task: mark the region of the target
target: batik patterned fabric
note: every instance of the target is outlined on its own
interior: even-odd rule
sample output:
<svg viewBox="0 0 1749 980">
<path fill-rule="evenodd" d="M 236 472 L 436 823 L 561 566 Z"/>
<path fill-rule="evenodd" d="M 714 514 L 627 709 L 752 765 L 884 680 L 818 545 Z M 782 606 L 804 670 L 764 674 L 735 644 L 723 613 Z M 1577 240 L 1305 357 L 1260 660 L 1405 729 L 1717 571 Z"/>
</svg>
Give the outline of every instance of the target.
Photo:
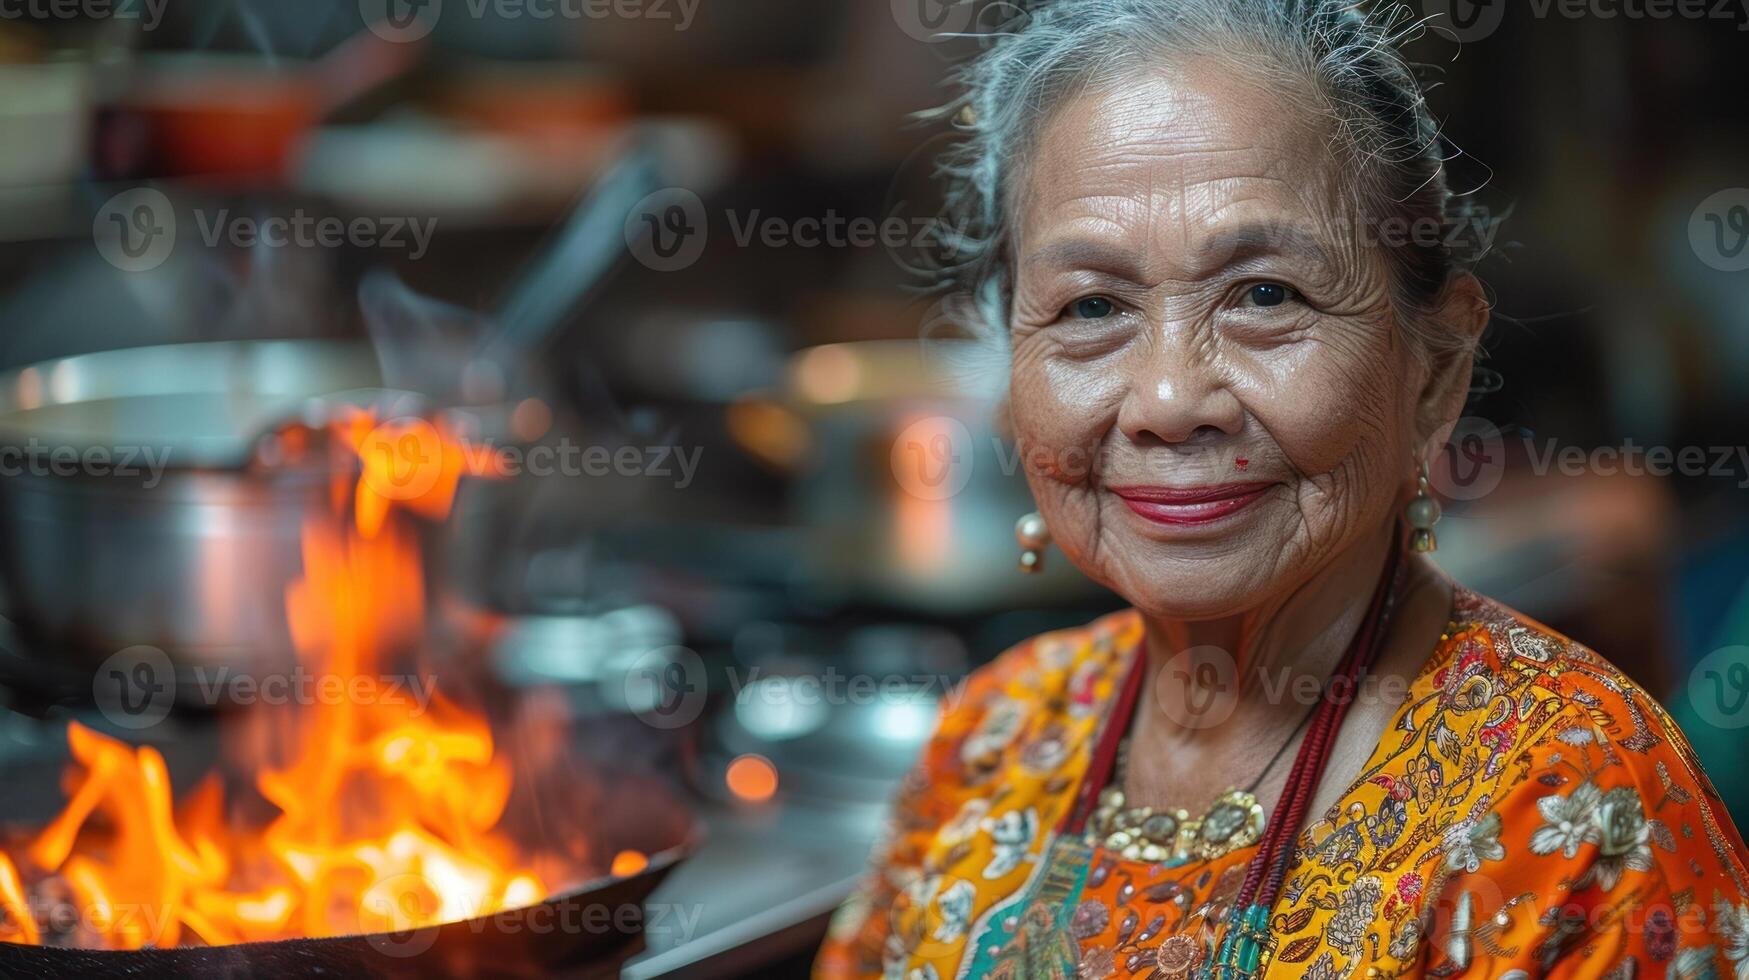
<svg viewBox="0 0 1749 980">
<path fill-rule="evenodd" d="M 1301 832 L 1294 865 L 1270 918 L 1271 944 L 1259 973 L 1271 977 L 1713 977 L 1749 980 L 1749 903 L 1744 846 L 1684 739 L 1660 706 L 1598 655 L 1482 597 L 1458 590 L 1451 623 L 1368 762 L 1337 804 Z M 1174 866 L 1125 860 L 1081 834 L 1060 833 L 1104 729 L 1142 635 L 1138 615 L 1125 611 L 1079 629 L 1035 637 L 972 676 L 945 710 L 937 733 L 900 789 L 891 824 L 863 887 L 841 909 L 816 963 L 816 976 L 940 980 L 954 977 L 1053 978 L 1193 977 L 1207 960 L 1255 847 Z"/>
</svg>

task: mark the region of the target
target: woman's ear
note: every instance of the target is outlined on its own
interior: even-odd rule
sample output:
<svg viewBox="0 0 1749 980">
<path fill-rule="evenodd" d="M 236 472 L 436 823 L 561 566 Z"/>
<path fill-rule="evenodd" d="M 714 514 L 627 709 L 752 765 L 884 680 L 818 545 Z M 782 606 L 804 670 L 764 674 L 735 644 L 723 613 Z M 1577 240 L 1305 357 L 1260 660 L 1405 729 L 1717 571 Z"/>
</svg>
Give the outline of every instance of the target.
<svg viewBox="0 0 1749 980">
<path fill-rule="evenodd" d="M 1462 411 L 1471 389 L 1475 354 L 1480 338 L 1490 319 L 1491 311 L 1481 283 L 1472 273 L 1464 272 L 1453 277 L 1447 285 L 1433 318 L 1433 329 L 1460 342 L 1455 347 L 1433 354 L 1426 381 L 1418 401 L 1419 431 L 1425 445 L 1436 445 L 1433 440 L 1449 433 Z"/>
</svg>

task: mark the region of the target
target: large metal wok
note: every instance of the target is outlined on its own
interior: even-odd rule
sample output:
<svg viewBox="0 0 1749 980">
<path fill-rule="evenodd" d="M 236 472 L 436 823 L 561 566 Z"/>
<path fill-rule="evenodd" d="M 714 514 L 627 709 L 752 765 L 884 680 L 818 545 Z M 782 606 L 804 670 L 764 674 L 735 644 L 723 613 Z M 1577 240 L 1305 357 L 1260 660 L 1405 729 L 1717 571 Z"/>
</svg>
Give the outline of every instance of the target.
<svg viewBox="0 0 1749 980">
<path fill-rule="evenodd" d="M 0 943 L 0 975 L 11 977 L 258 977 L 317 976 L 390 978 L 435 977 L 540 977 L 617 978 L 625 961 L 643 950 L 644 902 L 686 853 L 682 847 L 655 854 L 646 868 L 634 876 L 608 879 L 548 898 L 534 906 L 408 932 L 248 943 L 216 947 L 183 947 L 129 951 L 99 951 Z"/>
<path fill-rule="evenodd" d="M 578 777 L 608 791 L 590 807 L 586 823 L 563 832 L 586 831 L 593 853 L 606 856 L 627 848 L 647 855 L 647 864 L 634 874 L 581 881 L 530 906 L 404 932 L 277 940 L 218 946 L 187 946 L 120 951 L 0 942 L 0 977 L 258 977 L 315 976 L 394 978 L 412 977 L 617 978 L 625 961 L 643 951 L 645 931 L 675 928 L 676 909 L 646 907 L 648 896 L 702 843 L 701 830 L 681 798 L 662 779 L 635 769 L 604 766 Z M 10 824 L 45 821 L 61 795 L 52 791 L 59 768 L 35 764 L 0 768 L 0 782 L 21 791 L 20 804 L 7 816 Z M 172 749 L 172 766 L 194 760 Z"/>
</svg>

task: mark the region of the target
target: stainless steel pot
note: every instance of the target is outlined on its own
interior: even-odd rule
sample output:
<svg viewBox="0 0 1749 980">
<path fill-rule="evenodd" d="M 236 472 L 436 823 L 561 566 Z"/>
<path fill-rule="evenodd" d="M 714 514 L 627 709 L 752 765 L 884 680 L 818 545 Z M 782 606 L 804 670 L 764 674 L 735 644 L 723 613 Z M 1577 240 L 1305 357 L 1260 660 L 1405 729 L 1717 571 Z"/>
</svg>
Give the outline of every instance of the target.
<svg viewBox="0 0 1749 980">
<path fill-rule="evenodd" d="M 262 466 L 257 449 L 260 437 L 303 413 L 314 398 L 378 384 L 378 364 L 365 345 L 318 341 L 242 341 L 135 348 L 80 355 L 27 367 L 0 377 L 0 605 L 30 655 L 90 677 L 90 668 L 121 649 L 140 644 L 160 647 L 180 666 L 289 663 L 291 648 L 284 614 L 284 590 L 301 569 L 300 528 L 304 518 L 327 506 L 330 475 L 327 465 Z"/>
<path fill-rule="evenodd" d="M 1017 451 L 997 433 L 992 402 L 956 373 L 956 366 L 972 357 L 965 342 L 888 340 L 832 344 L 798 352 L 791 366 L 788 405 L 808 425 L 813 450 L 797 471 L 800 517 L 810 536 L 804 583 L 827 583 L 844 592 L 931 614 L 970 615 L 1091 598 L 1100 591 L 1058 554 L 1048 557 L 1042 575 L 1021 575 L 1013 528 L 1018 517 L 1034 509 Z"/>
<path fill-rule="evenodd" d="M 261 439 L 327 396 L 393 383 L 418 387 L 454 379 L 421 376 L 406 364 L 389 380 L 369 345 L 318 341 L 239 341 L 134 348 L 76 356 L 23 368 L 0 378 L 0 607 L 30 651 L 46 651 L 76 671 L 139 644 L 161 647 L 179 666 L 290 664 L 291 646 L 284 618 L 284 589 L 301 567 L 300 530 L 305 518 L 328 504 L 329 468 L 262 465 Z M 462 363 L 520 364 L 622 256 L 624 214 L 661 183 L 658 147 L 638 141 L 592 188 L 541 259 L 508 296 L 466 360 L 438 358 L 439 374 L 460 373 Z M 397 283 L 379 307 L 385 350 L 416 363 L 442 333 L 404 301 Z M 452 406 L 488 423 L 507 414 L 502 404 Z"/>
</svg>

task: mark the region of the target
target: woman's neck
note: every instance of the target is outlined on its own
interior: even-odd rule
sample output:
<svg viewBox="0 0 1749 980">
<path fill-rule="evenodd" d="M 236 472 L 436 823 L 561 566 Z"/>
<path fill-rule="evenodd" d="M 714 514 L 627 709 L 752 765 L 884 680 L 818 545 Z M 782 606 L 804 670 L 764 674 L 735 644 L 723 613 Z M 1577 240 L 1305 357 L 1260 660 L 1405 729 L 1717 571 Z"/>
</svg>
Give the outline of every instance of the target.
<svg viewBox="0 0 1749 980">
<path fill-rule="evenodd" d="M 1159 735 L 1175 728 L 1199 733 L 1224 721 L 1255 717 L 1292 726 L 1304 714 L 1297 707 L 1331 673 L 1361 625 L 1395 539 L 1394 527 L 1387 525 L 1339 553 L 1309 579 L 1275 599 L 1245 613 L 1216 620 L 1184 621 L 1144 615 L 1150 698 L 1144 698 L 1138 712 L 1159 714 L 1146 722 Z M 1197 712 L 1186 711 L 1186 706 L 1201 706 Z"/>
</svg>

